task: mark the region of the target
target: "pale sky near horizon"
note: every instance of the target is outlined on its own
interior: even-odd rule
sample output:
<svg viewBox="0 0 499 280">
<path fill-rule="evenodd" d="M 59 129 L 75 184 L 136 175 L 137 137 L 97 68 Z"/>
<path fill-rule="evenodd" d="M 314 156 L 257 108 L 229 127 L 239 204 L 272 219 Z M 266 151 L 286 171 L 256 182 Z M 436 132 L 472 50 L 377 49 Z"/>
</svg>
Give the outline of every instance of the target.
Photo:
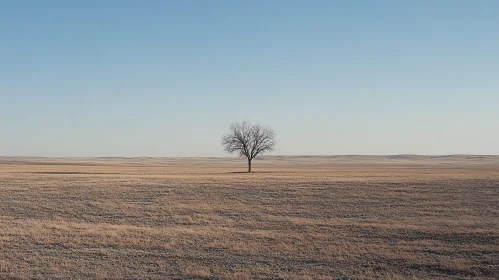
<svg viewBox="0 0 499 280">
<path fill-rule="evenodd" d="M 273 127 L 278 137 L 277 155 L 385 154 L 499 154 L 499 1 L 424 0 L 420 1 L 193 1 L 62 1 L 0 1 L 0 156 L 228 156 L 221 147 L 220 138 L 231 122 L 245 120 Z"/>
</svg>

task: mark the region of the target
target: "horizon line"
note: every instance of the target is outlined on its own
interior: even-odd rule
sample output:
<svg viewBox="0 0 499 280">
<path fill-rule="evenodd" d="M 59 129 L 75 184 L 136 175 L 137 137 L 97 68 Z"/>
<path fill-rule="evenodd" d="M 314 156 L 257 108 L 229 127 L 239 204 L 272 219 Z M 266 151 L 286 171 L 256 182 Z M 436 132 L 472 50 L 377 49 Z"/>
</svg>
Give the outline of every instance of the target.
<svg viewBox="0 0 499 280">
<path fill-rule="evenodd" d="M 258 157 L 341 157 L 368 156 L 379 157 L 410 156 L 433 157 L 440 157 L 463 156 L 499 156 L 499 154 L 350 154 L 312 155 L 303 154 L 299 155 L 263 155 Z M 88 158 L 102 159 L 107 158 L 125 159 L 144 158 L 183 158 L 187 159 L 192 158 L 217 159 L 218 158 L 223 159 L 230 158 L 237 159 L 242 158 L 237 156 L 131 156 L 133 157 L 125 156 L 16 156 L 0 155 L 0 158 L 83 158 L 81 159 Z"/>
</svg>

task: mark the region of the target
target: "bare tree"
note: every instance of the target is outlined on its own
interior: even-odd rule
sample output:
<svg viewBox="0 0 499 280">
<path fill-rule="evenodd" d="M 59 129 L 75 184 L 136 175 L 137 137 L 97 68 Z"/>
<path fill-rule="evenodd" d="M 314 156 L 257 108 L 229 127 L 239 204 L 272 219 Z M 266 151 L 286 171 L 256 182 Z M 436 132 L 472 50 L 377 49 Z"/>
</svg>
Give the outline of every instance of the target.
<svg viewBox="0 0 499 280">
<path fill-rule="evenodd" d="M 258 125 L 252 125 L 244 120 L 242 123 L 233 123 L 230 127 L 230 132 L 222 137 L 222 145 L 224 146 L 224 150 L 230 153 L 237 153 L 242 158 L 246 158 L 248 161 L 248 172 L 251 172 L 251 161 L 257 156 L 261 154 L 272 152 L 276 146 L 275 133 L 271 128 Z"/>
</svg>

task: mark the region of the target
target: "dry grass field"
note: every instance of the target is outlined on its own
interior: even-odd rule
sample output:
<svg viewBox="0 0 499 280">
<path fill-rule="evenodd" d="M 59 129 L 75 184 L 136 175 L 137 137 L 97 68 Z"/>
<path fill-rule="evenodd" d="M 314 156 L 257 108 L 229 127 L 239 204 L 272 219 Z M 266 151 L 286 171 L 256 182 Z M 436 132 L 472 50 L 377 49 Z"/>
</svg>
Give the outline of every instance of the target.
<svg viewBox="0 0 499 280">
<path fill-rule="evenodd" d="M 240 173 L 246 169 L 244 160 L 208 158 L 175 159 L 157 158 L 104 158 L 94 159 L 0 158 L 0 278 L 5 279 L 383 279 L 455 278 L 460 279 L 499 279 L 499 157 L 454 156 L 448 157 L 403 156 L 390 157 L 360 156 L 316 157 L 267 157 L 254 161 L 255 174 Z"/>
</svg>

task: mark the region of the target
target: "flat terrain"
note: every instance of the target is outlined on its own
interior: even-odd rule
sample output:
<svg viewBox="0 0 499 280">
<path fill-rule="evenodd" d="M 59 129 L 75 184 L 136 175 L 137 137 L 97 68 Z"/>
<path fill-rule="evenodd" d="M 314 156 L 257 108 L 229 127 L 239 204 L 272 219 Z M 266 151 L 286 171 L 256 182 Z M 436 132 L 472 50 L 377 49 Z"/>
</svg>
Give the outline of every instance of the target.
<svg viewBox="0 0 499 280">
<path fill-rule="evenodd" d="M 265 157 L 253 162 L 255 173 L 247 174 L 244 160 L 213 158 L 49 158 L 0 158 L 0 278 L 73 279 L 256 279 L 413 279 L 426 278 L 499 279 L 499 156 L 450 156 L 436 157 L 400 155 L 395 156 L 277 157 Z"/>
</svg>

